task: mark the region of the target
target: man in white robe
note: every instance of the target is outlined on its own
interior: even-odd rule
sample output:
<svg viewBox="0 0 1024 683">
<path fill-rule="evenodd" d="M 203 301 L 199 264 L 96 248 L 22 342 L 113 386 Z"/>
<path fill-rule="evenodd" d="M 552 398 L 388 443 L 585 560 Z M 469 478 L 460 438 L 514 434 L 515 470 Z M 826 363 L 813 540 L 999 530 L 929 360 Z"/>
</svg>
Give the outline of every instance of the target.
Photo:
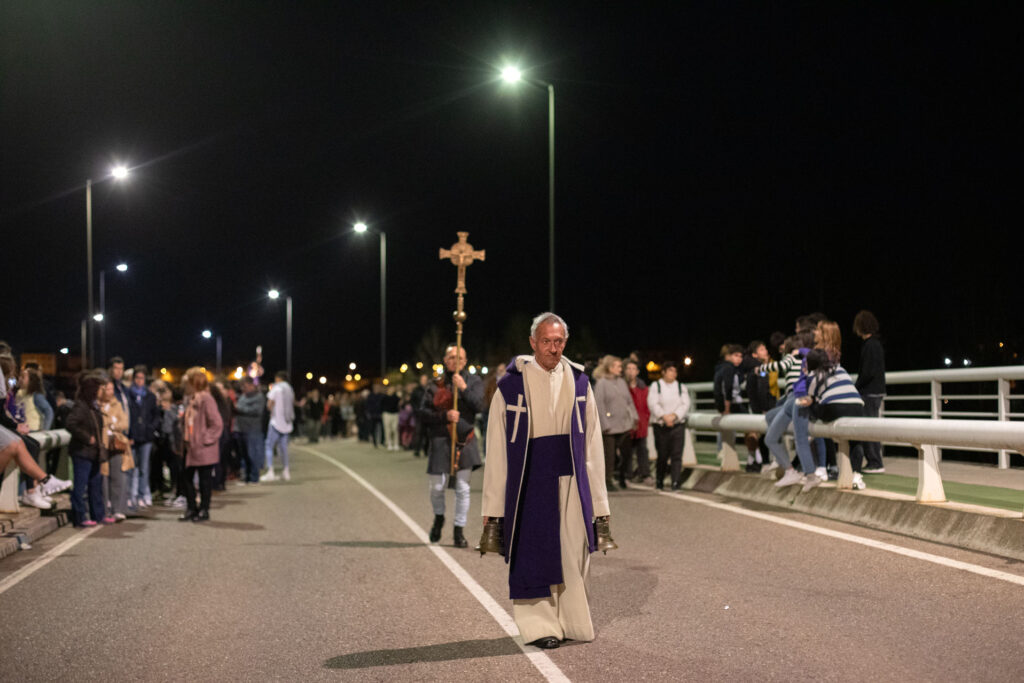
<svg viewBox="0 0 1024 683">
<path fill-rule="evenodd" d="M 514 617 L 524 642 L 551 649 L 566 639 L 589 641 L 594 639 L 586 585 L 590 553 L 595 549 L 592 519 L 609 516 L 600 420 L 592 392 L 580 366 L 561 357 L 569 332 L 563 319 L 549 312 L 535 318 L 529 339 L 535 355 L 517 357 L 509 373 L 520 375 L 524 395 L 518 395 L 512 405 L 506 398 L 507 389 L 495 392 L 489 413 L 482 507 L 485 525 L 490 518 L 505 518 L 506 552 L 511 552 L 510 582 Z M 516 559 L 520 559 L 518 572 L 531 570 L 523 564 L 544 563 L 544 555 L 530 555 L 522 549 L 532 545 L 529 538 L 515 539 L 515 533 L 525 533 L 521 521 L 507 518 L 523 508 L 519 501 L 508 501 L 509 478 L 522 496 L 534 476 L 557 477 L 557 506 L 542 508 L 558 515 L 556 543 L 561 555 L 561 582 L 544 587 L 545 596 L 516 599 Z M 509 471 L 510 449 L 530 449 L 519 453 L 522 472 Z M 574 428 L 581 432 L 571 448 L 569 439 Z M 547 457 L 560 459 L 556 466 L 538 461 Z M 527 425 L 528 433 L 519 435 L 518 429 Z M 585 462 L 585 476 L 577 476 Z M 548 490 L 554 495 L 556 489 L 553 483 Z M 581 491 L 590 498 L 581 501 Z"/>
</svg>

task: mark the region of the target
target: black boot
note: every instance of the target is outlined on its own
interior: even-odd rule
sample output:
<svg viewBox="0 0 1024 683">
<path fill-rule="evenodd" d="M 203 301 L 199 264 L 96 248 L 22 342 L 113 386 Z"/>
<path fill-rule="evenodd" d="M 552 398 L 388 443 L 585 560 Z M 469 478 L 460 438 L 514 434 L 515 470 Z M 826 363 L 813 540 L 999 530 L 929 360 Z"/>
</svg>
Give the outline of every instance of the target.
<svg viewBox="0 0 1024 683">
<path fill-rule="evenodd" d="M 443 515 L 435 515 L 434 522 L 429 534 L 429 538 L 430 542 L 435 543 L 439 541 L 441 537 L 441 532 L 444 524 L 445 518 Z"/>
<path fill-rule="evenodd" d="M 463 527 L 457 526 L 453 526 L 453 547 L 464 548 L 468 547 L 468 541 L 464 538 L 463 531 Z"/>
</svg>

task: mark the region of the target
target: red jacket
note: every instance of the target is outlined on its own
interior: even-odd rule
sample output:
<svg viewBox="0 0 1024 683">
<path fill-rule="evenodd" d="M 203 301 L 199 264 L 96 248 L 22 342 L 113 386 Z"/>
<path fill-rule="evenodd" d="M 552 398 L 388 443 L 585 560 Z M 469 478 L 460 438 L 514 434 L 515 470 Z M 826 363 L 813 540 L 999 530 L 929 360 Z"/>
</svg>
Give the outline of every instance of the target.
<svg viewBox="0 0 1024 683">
<path fill-rule="evenodd" d="M 649 388 L 645 386 L 641 387 L 638 379 L 638 386 L 628 388 L 631 394 L 639 416 L 638 424 L 636 429 L 632 431 L 632 438 L 637 439 L 647 438 L 650 413 L 647 402 L 647 397 Z"/>
</svg>

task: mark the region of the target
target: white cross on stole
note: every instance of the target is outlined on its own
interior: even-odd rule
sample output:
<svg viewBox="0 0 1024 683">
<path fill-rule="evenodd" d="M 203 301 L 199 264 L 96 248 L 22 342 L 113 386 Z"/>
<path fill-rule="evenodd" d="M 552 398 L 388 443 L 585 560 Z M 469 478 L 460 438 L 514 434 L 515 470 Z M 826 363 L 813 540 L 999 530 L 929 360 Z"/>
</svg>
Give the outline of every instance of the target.
<svg viewBox="0 0 1024 683">
<path fill-rule="evenodd" d="M 576 397 L 575 406 L 576 415 L 578 427 L 580 432 L 583 433 L 584 431 L 583 427 L 583 423 L 580 410 L 580 403 L 586 400 L 586 395 Z"/>
<path fill-rule="evenodd" d="M 515 416 L 513 431 L 510 442 L 514 443 L 517 437 L 519 421 L 522 414 L 526 412 L 527 408 L 523 404 L 524 394 L 518 394 L 517 405 L 513 406 L 507 406 L 506 410 L 514 412 Z"/>
</svg>

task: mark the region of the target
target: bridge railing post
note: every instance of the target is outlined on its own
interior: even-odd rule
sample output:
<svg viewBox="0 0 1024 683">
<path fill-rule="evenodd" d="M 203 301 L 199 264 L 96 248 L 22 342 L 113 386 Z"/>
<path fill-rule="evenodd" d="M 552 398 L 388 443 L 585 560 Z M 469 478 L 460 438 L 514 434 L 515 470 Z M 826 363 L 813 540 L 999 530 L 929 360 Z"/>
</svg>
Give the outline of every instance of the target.
<svg viewBox="0 0 1024 683">
<path fill-rule="evenodd" d="M 933 445 L 915 445 L 919 454 L 918 479 L 918 486 L 916 496 L 917 502 L 946 502 L 939 466 L 938 447 Z"/>
<path fill-rule="evenodd" d="M 942 386 L 940 381 L 934 379 L 930 381 L 931 409 L 931 419 L 937 420 L 941 419 L 942 405 Z M 935 456 L 937 460 L 941 460 L 941 449 L 935 447 Z"/>
<path fill-rule="evenodd" d="M 1010 403 L 1010 382 L 1006 379 L 997 379 L 998 409 L 998 421 L 1009 421 Z M 997 465 L 999 469 L 1009 469 L 1010 451 L 1003 449 L 998 452 Z"/>
</svg>

